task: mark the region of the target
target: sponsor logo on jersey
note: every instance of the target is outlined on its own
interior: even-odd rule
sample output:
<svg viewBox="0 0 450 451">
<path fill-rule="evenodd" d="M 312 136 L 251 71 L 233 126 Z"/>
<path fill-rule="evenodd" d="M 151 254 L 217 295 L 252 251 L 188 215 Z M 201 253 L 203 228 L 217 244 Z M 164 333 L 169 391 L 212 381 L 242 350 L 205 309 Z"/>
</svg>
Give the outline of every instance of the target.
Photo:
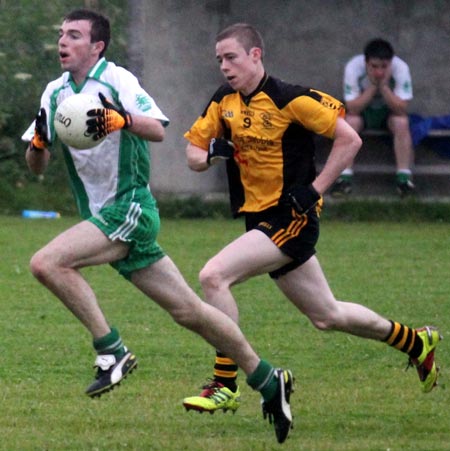
<svg viewBox="0 0 450 451">
<path fill-rule="evenodd" d="M 274 127 L 272 123 L 272 116 L 271 114 L 267 112 L 264 112 L 260 114 L 262 121 L 263 128 L 268 129 L 273 129 Z"/>
<path fill-rule="evenodd" d="M 259 227 L 264 228 L 268 230 L 271 230 L 272 229 L 272 225 L 270 223 L 263 221 L 258 224 Z"/>
<path fill-rule="evenodd" d="M 324 97 L 322 97 L 320 103 L 326 107 L 332 109 L 338 109 L 342 106 L 331 100 Z"/>
<path fill-rule="evenodd" d="M 241 110 L 241 114 L 245 116 L 253 117 L 255 113 L 253 112 L 255 111 L 247 110 Z"/>
<path fill-rule="evenodd" d="M 141 94 L 137 94 L 135 99 L 137 107 L 142 111 L 147 111 L 151 109 L 152 107 L 151 101 L 149 97 L 145 95 Z"/>
</svg>

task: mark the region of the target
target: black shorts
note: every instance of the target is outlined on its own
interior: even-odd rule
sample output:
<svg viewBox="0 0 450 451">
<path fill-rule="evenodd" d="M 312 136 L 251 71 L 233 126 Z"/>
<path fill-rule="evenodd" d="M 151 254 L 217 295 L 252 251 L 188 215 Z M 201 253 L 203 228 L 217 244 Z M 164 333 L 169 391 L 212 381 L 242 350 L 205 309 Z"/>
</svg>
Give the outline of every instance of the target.
<svg viewBox="0 0 450 451">
<path fill-rule="evenodd" d="M 300 215 L 290 208 L 286 207 L 273 207 L 262 212 L 254 213 L 246 213 L 246 230 L 258 229 L 267 235 L 281 251 L 293 259 L 293 261 L 268 274 L 275 279 L 300 266 L 308 260 L 316 253 L 315 246 L 319 237 L 319 219 L 320 207 L 318 206 L 307 214 Z"/>
</svg>

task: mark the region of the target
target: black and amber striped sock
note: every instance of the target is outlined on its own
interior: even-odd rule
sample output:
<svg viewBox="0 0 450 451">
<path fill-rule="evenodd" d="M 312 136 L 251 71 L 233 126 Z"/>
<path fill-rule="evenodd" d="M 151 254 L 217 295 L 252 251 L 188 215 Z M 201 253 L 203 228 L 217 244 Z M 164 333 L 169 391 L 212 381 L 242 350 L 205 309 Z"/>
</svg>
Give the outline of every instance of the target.
<svg viewBox="0 0 450 451">
<path fill-rule="evenodd" d="M 232 391 L 235 392 L 237 388 L 236 382 L 237 376 L 238 367 L 234 361 L 218 351 L 216 351 L 216 355 L 214 369 L 214 380 L 221 383 Z"/>
<path fill-rule="evenodd" d="M 409 355 L 411 358 L 415 358 L 419 357 L 422 352 L 423 348 L 423 344 L 422 340 L 415 330 L 407 326 L 394 321 L 390 321 L 392 326 L 391 330 L 389 334 L 384 341 L 389 345 Z"/>
</svg>

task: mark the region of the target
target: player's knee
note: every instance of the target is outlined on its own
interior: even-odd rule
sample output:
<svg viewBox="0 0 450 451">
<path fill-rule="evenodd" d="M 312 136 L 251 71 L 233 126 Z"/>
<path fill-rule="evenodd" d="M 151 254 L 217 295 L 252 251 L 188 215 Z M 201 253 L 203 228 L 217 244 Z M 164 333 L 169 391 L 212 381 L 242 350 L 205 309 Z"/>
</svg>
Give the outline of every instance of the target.
<svg viewBox="0 0 450 451">
<path fill-rule="evenodd" d="M 34 277 L 40 281 L 45 280 L 48 276 L 49 272 L 50 272 L 48 259 L 46 259 L 42 252 L 39 251 L 33 255 L 30 261 L 30 270 Z"/>
<path fill-rule="evenodd" d="M 35 278 L 42 282 L 49 280 L 54 277 L 57 271 L 57 265 L 53 258 L 44 251 L 41 250 L 34 254 L 30 261 L 30 270 Z"/>
<path fill-rule="evenodd" d="M 389 118 L 388 125 L 390 130 L 394 135 L 396 134 L 400 134 L 409 133 L 409 120 L 407 115 L 391 115 Z"/>
<path fill-rule="evenodd" d="M 346 120 L 353 129 L 359 133 L 363 128 L 364 123 L 362 118 L 360 115 L 352 114 L 347 114 L 346 119 Z"/>
<path fill-rule="evenodd" d="M 336 330 L 338 323 L 338 319 L 335 312 L 331 311 L 327 311 L 309 318 L 311 322 L 315 328 L 321 331 L 327 331 Z"/>
<path fill-rule="evenodd" d="M 311 321 L 315 328 L 321 331 L 335 330 L 335 324 L 327 318 L 323 318 L 325 319 L 311 319 Z"/>
<path fill-rule="evenodd" d="M 194 331 L 198 329 L 197 325 L 200 317 L 197 313 L 196 303 L 190 304 L 189 302 L 185 302 L 177 307 L 169 312 L 173 320 L 179 325 L 183 327 Z"/>
<path fill-rule="evenodd" d="M 199 280 L 202 288 L 205 292 L 211 290 L 217 290 L 221 288 L 226 283 L 224 278 L 219 268 L 212 264 L 206 264 L 202 269 L 199 274 Z"/>
<path fill-rule="evenodd" d="M 192 327 L 192 316 L 186 309 L 180 308 L 170 312 L 172 319 L 178 324 L 183 327 L 191 329 Z"/>
</svg>

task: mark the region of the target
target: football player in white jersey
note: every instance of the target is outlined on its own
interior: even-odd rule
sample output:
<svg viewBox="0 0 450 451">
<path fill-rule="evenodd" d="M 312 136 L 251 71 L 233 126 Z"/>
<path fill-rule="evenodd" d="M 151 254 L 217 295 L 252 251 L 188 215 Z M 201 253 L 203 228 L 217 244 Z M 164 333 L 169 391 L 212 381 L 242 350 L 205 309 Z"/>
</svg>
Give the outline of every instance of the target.
<svg viewBox="0 0 450 451">
<path fill-rule="evenodd" d="M 407 63 L 395 55 L 391 43 L 381 39 L 373 39 L 365 45 L 364 54 L 357 55 L 350 59 L 345 68 L 344 75 L 344 97 L 347 111 L 346 120 L 357 132 L 361 132 L 364 128 L 373 129 L 388 129 L 392 134 L 396 165 L 396 182 L 397 190 L 402 197 L 412 193 L 415 188 L 412 179 L 413 149 L 407 110 L 409 101 L 413 98 L 411 75 Z M 352 166 L 348 166 L 343 172 L 331 190 L 331 195 L 337 196 L 351 193 L 353 171 Z"/>
<path fill-rule="evenodd" d="M 104 107 L 89 110 L 88 131 L 98 138 L 107 138 L 91 149 L 79 150 L 62 145 L 75 197 L 83 220 L 53 239 L 32 257 L 30 265 L 33 275 L 55 295 L 81 322 L 91 334 L 97 355 L 95 364 L 97 368 L 96 379 L 86 390 L 87 396 L 96 397 L 112 389 L 137 366 L 136 356 L 126 348 L 117 329 L 108 323 L 90 286 L 80 273 L 80 268 L 108 263 L 144 293 L 169 312 L 176 322 L 202 336 L 213 346 L 221 349 L 233 358 L 247 375 L 261 382 L 255 389 L 263 390 L 268 383 L 283 384 L 271 377 L 276 371 L 271 365 L 258 357 L 234 321 L 225 314 L 201 300 L 187 284 L 177 268 L 156 241 L 160 223 L 156 203 L 149 189 L 149 162 L 148 141 L 162 141 L 168 120 L 132 74 L 103 58 L 110 38 L 109 20 L 103 16 L 90 10 L 74 10 L 66 16 L 59 30 L 58 48 L 63 75 L 48 84 L 42 96 L 40 109 L 33 126 L 31 140 L 26 153 L 26 160 L 31 171 L 39 175 L 45 170 L 50 160 L 52 145 L 57 139 L 52 121 L 57 107 L 66 97 L 80 93 L 98 94 Z"/>
</svg>

